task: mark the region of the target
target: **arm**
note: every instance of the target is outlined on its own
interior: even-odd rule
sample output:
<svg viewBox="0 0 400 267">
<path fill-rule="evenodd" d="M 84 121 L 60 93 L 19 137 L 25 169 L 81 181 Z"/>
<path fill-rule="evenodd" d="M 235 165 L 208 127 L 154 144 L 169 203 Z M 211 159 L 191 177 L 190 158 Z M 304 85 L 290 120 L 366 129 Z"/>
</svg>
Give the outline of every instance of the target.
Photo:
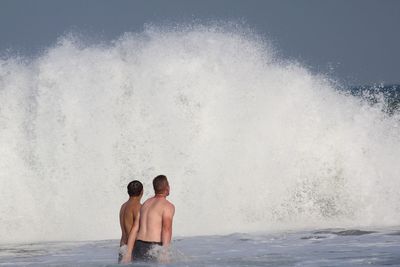
<svg viewBox="0 0 400 267">
<path fill-rule="evenodd" d="M 124 208 L 123 204 L 120 209 L 119 217 L 120 225 L 122 233 L 120 241 L 120 245 L 121 247 L 124 243 L 125 235 L 126 235 L 125 230 L 123 224 L 123 206 Z"/>
<path fill-rule="evenodd" d="M 172 229 L 173 217 L 175 212 L 175 208 L 172 204 L 163 212 L 162 219 L 162 232 L 161 239 L 163 246 L 169 246 L 169 245 L 171 241 L 172 233 Z"/>
<path fill-rule="evenodd" d="M 140 213 L 138 213 L 136 217 L 133 225 L 129 234 L 127 246 L 127 251 L 122 260 L 121 263 L 130 263 L 132 260 L 132 253 L 134 246 L 135 241 L 137 236 L 138 228 L 139 230 L 139 225 Z"/>
</svg>

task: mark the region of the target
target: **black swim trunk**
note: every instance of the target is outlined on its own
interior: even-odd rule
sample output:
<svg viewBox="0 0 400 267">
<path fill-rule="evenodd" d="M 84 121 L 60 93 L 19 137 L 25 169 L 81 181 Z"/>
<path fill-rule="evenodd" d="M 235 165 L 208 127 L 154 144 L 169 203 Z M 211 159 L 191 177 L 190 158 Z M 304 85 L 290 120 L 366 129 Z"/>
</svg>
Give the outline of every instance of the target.
<svg viewBox="0 0 400 267">
<path fill-rule="evenodd" d="M 155 246 L 162 246 L 162 242 L 153 242 L 138 240 L 136 240 L 134 249 L 132 253 L 133 260 L 152 261 L 157 260 L 157 258 L 149 253 L 151 249 Z"/>
</svg>

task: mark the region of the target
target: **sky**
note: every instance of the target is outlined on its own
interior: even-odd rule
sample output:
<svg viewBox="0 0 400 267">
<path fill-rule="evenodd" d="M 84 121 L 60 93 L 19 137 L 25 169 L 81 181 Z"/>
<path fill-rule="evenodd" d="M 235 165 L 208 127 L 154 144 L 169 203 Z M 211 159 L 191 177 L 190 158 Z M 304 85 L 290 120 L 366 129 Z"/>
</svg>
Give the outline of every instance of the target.
<svg viewBox="0 0 400 267">
<path fill-rule="evenodd" d="M 57 38 L 69 32 L 79 32 L 96 40 L 113 40 L 125 32 L 141 32 L 145 24 L 188 23 L 195 21 L 206 23 L 213 20 L 224 21 L 238 21 L 245 24 L 259 34 L 263 36 L 273 44 L 283 58 L 299 61 L 313 71 L 328 74 L 347 85 L 384 84 L 400 83 L 400 0 L 240 0 L 145 0 L 141 1 L 127 0 L 24 0 L 0 0 L 0 55 L 12 53 L 33 57 L 56 42 Z"/>
</svg>

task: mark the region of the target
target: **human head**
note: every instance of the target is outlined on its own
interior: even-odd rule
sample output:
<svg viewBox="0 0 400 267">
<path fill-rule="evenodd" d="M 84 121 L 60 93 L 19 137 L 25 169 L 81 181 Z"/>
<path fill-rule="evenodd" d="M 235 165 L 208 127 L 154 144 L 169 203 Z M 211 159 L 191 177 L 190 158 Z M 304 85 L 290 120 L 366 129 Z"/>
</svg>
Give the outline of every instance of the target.
<svg viewBox="0 0 400 267">
<path fill-rule="evenodd" d="M 159 175 L 153 179 L 153 187 L 156 195 L 157 194 L 166 194 L 168 197 L 170 189 L 168 181 L 166 176 L 164 175 Z"/>
<path fill-rule="evenodd" d="M 135 180 L 133 181 L 132 181 L 128 184 L 127 189 L 128 193 L 130 197 L 136 196 L 140 196 L 143 192 L 143 184 L 139 181 Z"/>
</svg>

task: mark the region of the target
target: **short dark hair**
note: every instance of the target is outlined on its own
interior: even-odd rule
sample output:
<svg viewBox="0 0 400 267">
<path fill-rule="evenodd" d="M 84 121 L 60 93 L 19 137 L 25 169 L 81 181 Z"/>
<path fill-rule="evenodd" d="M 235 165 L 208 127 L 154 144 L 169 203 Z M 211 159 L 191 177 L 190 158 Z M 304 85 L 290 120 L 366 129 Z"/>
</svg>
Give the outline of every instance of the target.
<svg viewBox="0 0 400 267">
<path fill-rule="evenodd" d="M 143 185 L 140 181 L 136 180 L 135 180 L 133 181 L 132 181 L 128 184 L 127 189 L 129 196 L 138 196 L 142 193 L 143 189 Z"/>
<path fill-rule="evenodd" d="M 166 188 L 168 184 L 168 181 L 166 176 L 164 175 L 159 175 L 153 179 L 153 187 L 156 194 L 163 193 L 163 192 Z"/>
</svg>

